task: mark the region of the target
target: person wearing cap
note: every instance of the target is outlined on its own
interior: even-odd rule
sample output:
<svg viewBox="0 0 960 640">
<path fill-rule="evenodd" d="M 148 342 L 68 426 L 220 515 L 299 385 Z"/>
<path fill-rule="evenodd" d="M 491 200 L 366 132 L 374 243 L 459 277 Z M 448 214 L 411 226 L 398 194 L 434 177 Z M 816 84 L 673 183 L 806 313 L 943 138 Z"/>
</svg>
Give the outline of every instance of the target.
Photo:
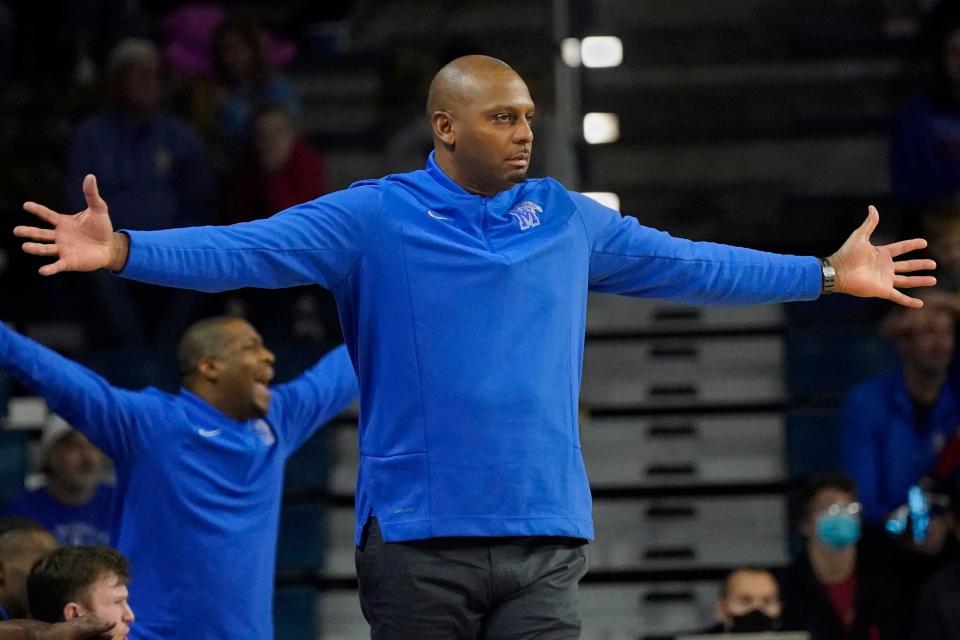
<svg viewBox="0 0 960 640">
<path fill-rule="evenodd" d="M 51 413 L 44 426 L 39 449 L 39 457 L 45 480 L 44 487 L 25 492 L 14 498 L 0 509 L 0 515 L 18 515 L 36 520 L 52 533 L 60 544 L 68 546 L 109 544 L 110 538 L 112 505 L 115 488 L 102 482 L 107 458 L 84 435 L 58 416 Z"/>
</svg>

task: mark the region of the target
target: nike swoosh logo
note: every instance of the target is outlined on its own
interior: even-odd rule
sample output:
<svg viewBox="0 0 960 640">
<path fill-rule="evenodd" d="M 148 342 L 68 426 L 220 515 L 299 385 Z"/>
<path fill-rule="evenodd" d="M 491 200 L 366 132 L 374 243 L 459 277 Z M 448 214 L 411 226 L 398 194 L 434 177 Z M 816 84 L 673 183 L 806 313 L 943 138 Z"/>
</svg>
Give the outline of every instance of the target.
<svg viewBox="0 0 960 640">
<path fill-rule="evenodd" d="M 214 437 L 220 434 L 223 431 L 220 429 L 207 430 L 200 428 L 197 433 L 203 437 L 210 438 Z"/>
<path fill-rule="evenodd" d="M 427 214 L 431 217 L 438 220 L 451 220 L 451 218 L 443 216 L 440 215 L 433 211 L 428 209 Z"/>
</svg>

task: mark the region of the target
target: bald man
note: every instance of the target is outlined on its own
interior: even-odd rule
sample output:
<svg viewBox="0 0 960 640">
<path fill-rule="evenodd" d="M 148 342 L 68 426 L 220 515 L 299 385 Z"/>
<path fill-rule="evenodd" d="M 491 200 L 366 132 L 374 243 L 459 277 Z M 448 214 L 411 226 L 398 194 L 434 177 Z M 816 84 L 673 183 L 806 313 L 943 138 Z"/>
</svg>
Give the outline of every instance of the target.
<svg viewBox="0 0 960 640">
<path fill-rule="evenodd" d="M 136 391 L 117 388 L 93 372 L 0 324 L 0 368 L 19 380 L 111 457 L 118 477 L 112 543 L 129 559 L 134 571 L 130 587 L 130 607 L 113 610 L 120 622 L 113 634 L 126 636 L 130 608 L 136 612 L 137 622 L 128 629 L 132 640 L 270 640 L 273 636 L 272 603 L 285 461 L 314 433 L 356 399 L 358 382 L 345 348 L 337 347 L 297 379 L 272 387 L 274 356 L 250 324 L 239 318 L 217 317 L 199 321 L 186 330 L 177 350 L 182 386 L 177 394 L 151 389 Z M 124 581 L 110 583 L 111 597 L 117 602 L 127 589 Z M 112 571 L 122 578 L 127 569 Z M 31 565 L 24 565 L 24 582 Z"/>
<path fill-rule="evenodd" d="M 14 516 L 0 517 L 0 620 L 23 618 L 27 616 L 27 599 L 26 584 L 28 575 L 33 564 L 45 554 L 58 546 L 55 538 L 38 523 L 30 519 Z"/>
<path fill-rule="evenodd" d="M 31 202 L 24 207 L 53 228 L 17 227 L 27 253 L 57 258 L 40 273 L 108 268 L 142 281 L 214 292 L 244 286 L 281 287 L 315 283 L 330 289 L 336 298 L 346 342 L 361 379 L 360 470 L 357 483 L 355 540 L 361 603 L 375 639 L 578 638 L 577 585 L 586 570 L 585 542 L 593 537 L 590 491 L 578 441 L 577 411 L 588 291 L 601 291 L 699 304 L 740 304 L 808 300 L 834 290 L 860 296 L 879 296 L 912 306 L 921 304 L 894 288 L 931 285 L 934 278 L 905 274 L 934 266 L 930 260 L 893 261 L 895 257 L 926 245 L 921 239 L 875 248 L 869 238 L 878 221 L 876 210 L 827 261 L 680 240 L 655 231 L 549 179 L 526 179 L 533 143 L 534 104 L 523 80 L 506 63 L 484 56 L 466 56 L 447 64 L 432 81 L 427 107 L 436 146 L 424 170 L 368 180 L 285 211 L 269 219 L 218 228 L 115 233 L 92 175 L 83 182 L 89 208 L 76 215 L 63 215 Z"/>
</svg>

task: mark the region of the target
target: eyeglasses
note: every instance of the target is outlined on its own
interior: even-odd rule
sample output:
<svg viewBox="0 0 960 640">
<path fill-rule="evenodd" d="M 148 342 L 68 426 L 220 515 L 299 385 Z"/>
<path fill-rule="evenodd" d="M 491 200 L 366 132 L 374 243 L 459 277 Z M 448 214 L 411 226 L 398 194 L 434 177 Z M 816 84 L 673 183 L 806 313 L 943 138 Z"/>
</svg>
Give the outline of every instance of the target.
<svg viewBox="0 0 960 640">
<path fill-rule="evenodd" d="M 838 515 L 842 513 L 845 513 L 852 516 L 856 516 L 860 514 L 862 510 L 862 506 L 861 503 L 855 501 L 853 502 L 838 502 L 831 504 L 817 512 L 817 515 Z"/>
</svg>

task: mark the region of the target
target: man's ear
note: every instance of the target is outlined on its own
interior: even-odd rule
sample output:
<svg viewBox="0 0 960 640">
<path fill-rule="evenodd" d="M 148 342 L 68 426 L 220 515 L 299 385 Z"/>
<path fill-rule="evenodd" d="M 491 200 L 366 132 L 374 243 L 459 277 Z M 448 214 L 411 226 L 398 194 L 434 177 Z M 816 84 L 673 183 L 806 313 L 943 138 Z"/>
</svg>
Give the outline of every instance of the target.
<svg viewBox="0 0 960 640">
<path fill-rule="evenodd" d="M 63 617 L 65 621 L 69 621 L 82 615 L 83 611 L 80 605 L 76 602 L 71 601 L 64 605 L 63 612 Z"/>
<path fill-rule="evenodd" d="M 718 599 L 715 605 L 714 611 L 716 619 L 723 624 L 725 628 L 730 625 L 731 621 L 724 599 Z"/>
<path fill-rule="evenodd" d="M 219 365 L 214 357 L 203 357 L 198 363 L 196 368 L 197 374 L 203 379 L 209 382 L 215 382 L 219 377 Z"/>
<path fill-rule="evenodd" d="M 452 114 L 446 111 L 435 111 L 431 117 L 431 123 L 435 137 L 448 146 L 453 147 L 455 143 L 454 122 L 454 118 Z"/>
</svg>

